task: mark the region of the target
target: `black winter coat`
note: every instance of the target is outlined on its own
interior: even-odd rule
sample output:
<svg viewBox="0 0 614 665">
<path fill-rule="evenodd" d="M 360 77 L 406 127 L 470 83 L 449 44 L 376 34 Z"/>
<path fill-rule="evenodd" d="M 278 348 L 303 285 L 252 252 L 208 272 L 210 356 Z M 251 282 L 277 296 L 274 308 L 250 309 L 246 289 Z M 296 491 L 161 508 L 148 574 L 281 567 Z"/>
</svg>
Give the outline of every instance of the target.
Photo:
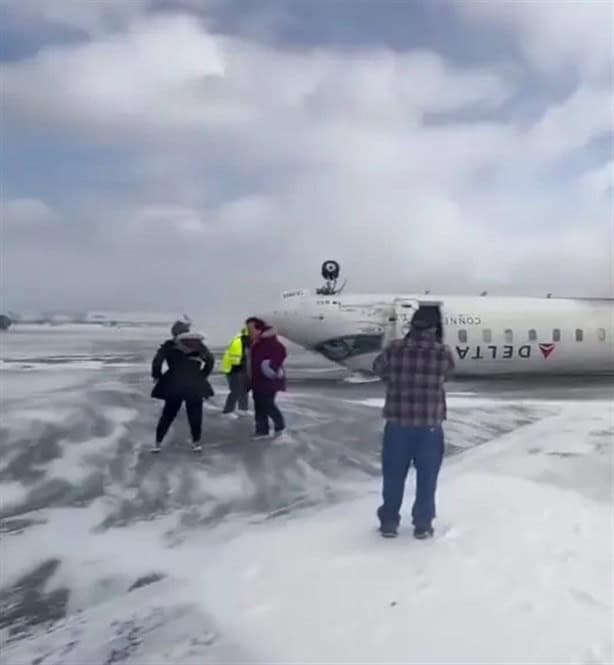
<svg viewBox="0 0 614 665">
<path fill-rule="evenodd" d="M 174 340 L 168 340 L 159 349 L 152 363 L 152 377 L 157 381 L 150 395 L 154 398 L 164 400 L 172 399 L 191 400 L 213 397 L 214 392 L 208 380 L 215 363 L 213 356 L 207 347 L 200 341 L 178 342 Z M 169 369 L 163 373 L 162 368 L 165 360 Z"/>
</svg>

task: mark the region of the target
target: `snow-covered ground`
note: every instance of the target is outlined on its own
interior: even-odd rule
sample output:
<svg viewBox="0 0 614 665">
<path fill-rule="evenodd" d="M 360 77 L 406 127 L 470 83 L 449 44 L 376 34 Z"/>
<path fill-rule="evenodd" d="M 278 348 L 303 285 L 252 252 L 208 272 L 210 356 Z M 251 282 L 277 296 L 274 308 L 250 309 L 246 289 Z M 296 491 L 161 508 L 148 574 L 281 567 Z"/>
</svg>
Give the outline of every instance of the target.
<svg viewBox="0 0 614 665">
<path fill-rule="evenodd" d="M 83 509 L 50 510 L 47 522 L 3 543 L 4 581 L 15 580 L 34 564 L 62 559 L 62 564 L 45 580 L 44 593 L 71 587 L 70 616 L 26 639 L 4 645 L 2 663 L 50 665 L 92 663 L 393 663 L 611 663 L 614 654 L 612 636 L 613 542 L 612 473 L 613 403 L 603 402 L 552 402 L 552 415 L 448 460 L 440 480 L 438 534 L 432 542 L 414 542 L 407 528 L 396 541 L 381 541 L 375 530 L 374 511 L 378 503 L 378 482 L 364 484 L 363 498 L 261 522 L 242 517 L 240 530 L 226 522 L 213 529 L 184 532 L 177 543 L 165 536 L 173 530 L 173 516 L 102 532 L 91 532 L 95 512 L 104 513 L 104 499 Z M 140 589 L 128 590 L 142 577 Z"/>
<path fill-rule="evenodd" d="M 249 445 L 250 419 L 226 420 L 218 413 L 226 392 L 222 377 L 214 377 L 217 395 L 205 414 L 206 452 L 198 459 L 181 447 L 186 435 L 185 417 L 179 417 L 160 459 L 140 452 L 150 439 L 160 406 L 149 399 L 148 362 L 166 331 L 62 330 L 49 328 L 4 336 L 1 358 L 2 420 L 0 427 L 0 664 L 15 665 L 270 663 L 587 664 L 613 662 L 614 515 L 614 395 L 611 384 L 576 381 L 553 385 L 481 383 L 452 385 L 449 391 L 448 452 L 441 478 L 436 538 L 429 542 L 414 542 L 408 525 L 396 541 L 382 541 L 376 530 L 375 510 L 379 504 L 382 386 L 349 377 L 292 350 L 290 391 L 279 400 L 292 429 L 283 445 Z M 405 513 L 409 513 L 414 478 L 410 478 Z"/>
<path fill-rule="evenodd" d="M 488 446 L 453 459 L 441 476 L 439 536 L 429 543 L 414 543 L 407 532 L 395 542 L 382 542 L 369 527 L 377 500 L 376 493 L 363 500 L 335 507 L 308 519 L 251 532 L 247 538 L 212 553 L 217 564 L 202 581 L 203 592 L 215 583 L 227 599 L 218 610 L 218 619 L 246 644 L 259 645 L 264 662 L 321 663 L 612 663 L 613 576 L 612 541 L 612 403 L 564 405 L 559 415 L 506 436 Z M 564 461 L 576 455 L 600 474 L 573 477 Z M 600 483 L 601 501 L 589 496 Z"/>
</svg>

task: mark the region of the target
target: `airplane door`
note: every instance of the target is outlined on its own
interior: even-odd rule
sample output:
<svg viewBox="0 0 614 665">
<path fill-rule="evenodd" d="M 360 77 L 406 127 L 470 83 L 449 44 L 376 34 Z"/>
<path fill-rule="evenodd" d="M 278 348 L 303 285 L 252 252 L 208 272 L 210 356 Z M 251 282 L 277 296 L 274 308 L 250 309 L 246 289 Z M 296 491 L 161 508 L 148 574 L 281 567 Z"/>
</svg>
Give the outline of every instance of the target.
<svg viewBox="0 0 614 665">
<path fill-rule="evenodd" d="M 408 332 L 411 321 L 415 313 L 420 308 L 420 303 L 415 300 L 397 298 L 394 302 L 395 330 L 395 339 L 403 338 Z"/>
<path fill-rule="evenodd" d="M 384 339 L 385 345 L 393 340 L 402 338 L 407 334 L 412 317 L 419 306 L 418 300 L 408 299 L 397 298 L 384 313 L 385 321 L 385 337 Z"/>
</svg>

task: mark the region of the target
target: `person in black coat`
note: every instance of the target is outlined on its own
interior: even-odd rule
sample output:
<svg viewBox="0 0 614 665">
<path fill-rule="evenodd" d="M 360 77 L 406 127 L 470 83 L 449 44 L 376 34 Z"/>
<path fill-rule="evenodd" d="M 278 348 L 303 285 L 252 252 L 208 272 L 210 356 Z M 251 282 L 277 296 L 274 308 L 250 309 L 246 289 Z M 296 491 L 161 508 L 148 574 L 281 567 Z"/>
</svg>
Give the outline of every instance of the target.
<svg viewBox="0 0 614 665">
<path fill-rule="evenodd" d="M 156 383 L 150 396 L 164 401 L 164 406 L 156 430 L 156 441 L 152 451 L 159 453 L 162 441 L 185 401 L 194 450 L 201 450 L 202 421 L 203 399 L 208 399 L 215 394 L 208 380 L 214 365 L 214 357 L 203 342 L 203 336 L 189 331 L 189 325 L 178 320 L 172 327 L 173 338 L 162 344 L 152 362 L 152 376 Z M 162 368 L 165 362 L 168 368 L 163 374 Z"/>
</svg>

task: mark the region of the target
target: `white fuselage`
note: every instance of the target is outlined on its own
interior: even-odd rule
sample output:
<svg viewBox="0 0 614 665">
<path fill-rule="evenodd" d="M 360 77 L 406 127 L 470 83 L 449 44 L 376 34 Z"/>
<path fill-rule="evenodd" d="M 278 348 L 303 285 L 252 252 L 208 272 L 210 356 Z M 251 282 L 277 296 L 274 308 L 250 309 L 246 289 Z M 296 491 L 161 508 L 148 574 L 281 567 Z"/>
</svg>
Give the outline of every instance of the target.
<svg viewBox="0 0 614 665">
<path fill-rule="evenodd" d="M 452 349 L 457 364 L 457 375 L 524 374 L 614 374 L 614 301 L 605 299 L 436 296 L 432 295 L 319 295 L 303 290 L 284 293 L 279 308 L 268 317 L 284 337 L 304 347 L 318 352 L 336 362 L 356 371 L 371 371 L 374 358 L 387 343 L 405 335 L 414 312 L 421 305 L 439 305 L 442 314 L 445 343 Z"/>
</svg>

